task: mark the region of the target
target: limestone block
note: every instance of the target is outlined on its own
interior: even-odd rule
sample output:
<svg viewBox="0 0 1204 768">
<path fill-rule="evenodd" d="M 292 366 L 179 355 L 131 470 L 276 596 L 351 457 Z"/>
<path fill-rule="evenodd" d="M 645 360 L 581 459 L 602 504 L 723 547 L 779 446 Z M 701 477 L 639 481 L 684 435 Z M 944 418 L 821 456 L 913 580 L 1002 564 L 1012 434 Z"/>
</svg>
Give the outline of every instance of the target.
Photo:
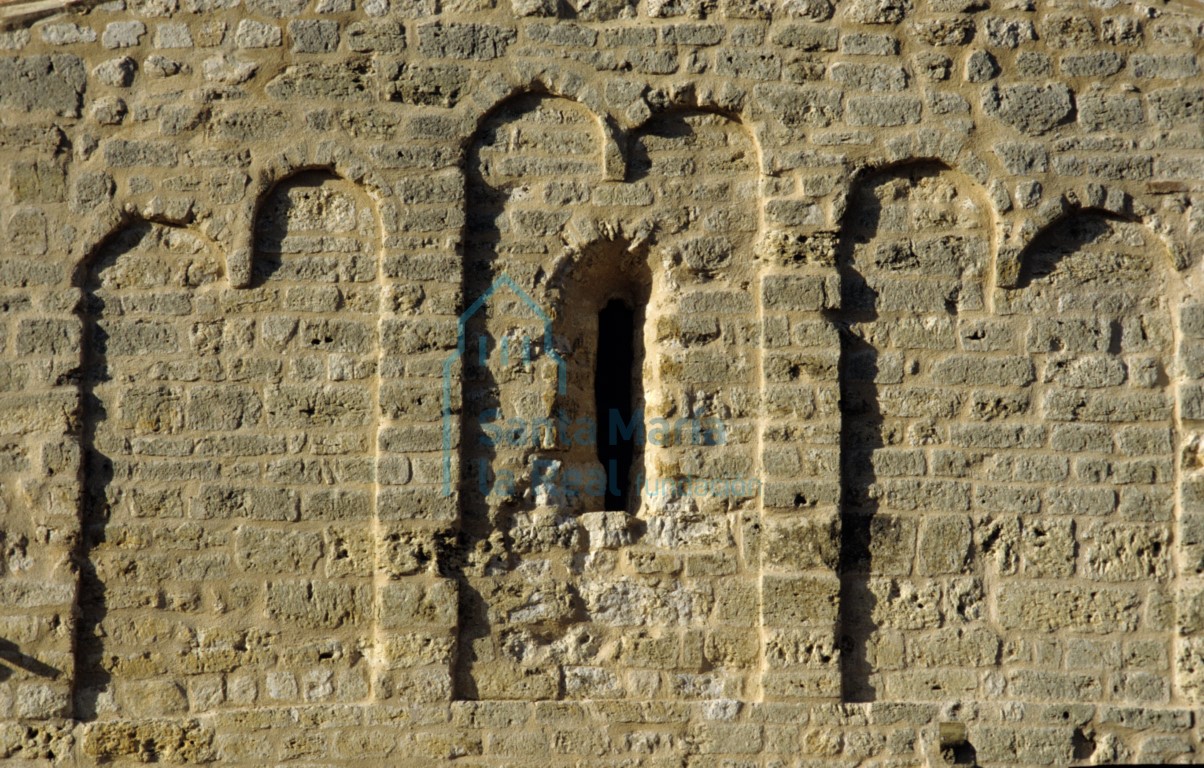
<svg viewBox="0 0 1204 768">
<path fill-rule="evenodd" d="M 107 24 L 102 35 L 102 43 L 105 48 L 112 49 L 131 47 L 138 45 L 146 32 L 146 25 L 139 21 L 125 21 L 121 22 L 112 22 Z"/>
<path fill-rule="evenodd" d="M 837 585 L 834 577 L 808 576 L 768 576 L 763 578 L 763 621 L 768 625 L 788 627 L 809 624 L 827 624 L 835 618 L 837 602 Z"/>
<path fill-rule="evenodd" d="M 1034 136 L 1044 134 L 1067 118 L 1072 113 L 1072 102 L 1070 90 L 1063 84 L 1051 84 L 1046 86 L 1020 85 L 998 87 L 992 86 L 984 92 L 983 101 L 984 110 L 990 115 L 996 116 L 1023 133 Z"/>
</svg>

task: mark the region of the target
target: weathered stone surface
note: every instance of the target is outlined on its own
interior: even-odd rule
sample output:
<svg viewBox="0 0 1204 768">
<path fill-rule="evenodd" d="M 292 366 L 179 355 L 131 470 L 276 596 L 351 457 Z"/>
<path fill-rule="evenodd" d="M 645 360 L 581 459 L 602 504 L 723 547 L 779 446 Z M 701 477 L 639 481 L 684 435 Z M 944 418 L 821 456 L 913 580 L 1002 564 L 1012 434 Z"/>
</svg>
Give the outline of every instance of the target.
<svg viewBox="0 0 1204 768">
<path fill-rule="evenodd" d="M 347 27 L 345 35 L 347 47 L 353 51 L 363 53 L 379 52 L 384 53 L 396 53 L 402 51 L 405 46 L 405 28 L 396 22 L 377 22 L 359 21 L 351 24 Z"/>
<path fill-rule="evenodd" d="M 1130 630 L 1138 625 L 1140 601 L 1134 591 L 1102 587 L 1094 589 L 1085 585 L 1057 586 L 1018 583 L 999 596 L 1000 617 L 1005 626 L 1032 631 L 1052 631 L 1069 626 L 1075 626 L 1091 632 L 1105 633 L 1117 630 Z"/>
<path fill-rule="evenodd" d="M 1070 90 L 1063 84 L 1049 84 L 1044 86 L 1022 85 L 991 87 L 985 92 L 983 98 L 983 108 L 989 114 L 995 116 L 1023 133 L 1034 136 L 1044 134 L 1068 118 L 1073 108 Z"/>
<path fill-rule="evenodd" d="M 162 763 L 356 765 L 776 766 L 977 764 L 987 766 L 1198 762 L 1204 675 L 1204 458 L 1204 311 L 1200 307 L 1200 14 L 1187 3 L 988 3 L 981 0 L 246 0 L 128 0 L 21 21 L 22 2 L 0 6 L 0 351 L 0 759 L 17 765 Z"/>
<path fill-rule="evenodd" d="M 517 37 L 515 29 L 511 28 L 480 24 L 445 24 L 437 22 L 419 28 L 419 49 L 426 56 L 445 58 L 487 60 L 494 59 L 504 54 L 507 48 Z"/>
<path fill-rule="evenodd" d="M 68 54 L 57 54 L 16 58 L 10 57 L 0 58 L 0 104 L 7 108 L 27 112 L 44 109 L 66 116 L 78 116 L 86 83 L 86 76 L 83 63 L 79 57 Z"/>
<path fill-rule="evenodd" d="M 213 731 L 204 728 L 195 720 L 150 720 L 138 722 L 113 722 L 92 724 L 84 733 L 83 752 L 93 759 L 106 760 L 132 758 L 142 761 L 153 758 L 175 763 L 209 763 L 215 759 L 212 749 Z"/>
<path fill-rule="evenodd" d="M 93 69 L 93 75 L 104 84 L 120 88 L 127 88 L 133 83 L 137 70 L 137 64 L 133 59 L 127 56 L 117 57 L 102 62 Z"/>
<path fill-rule="evenodd" d="M 375 89 L 375 79 L 371 67 L 365 62 L 352 62 L 331 65 L 319 64 L 300 64 L 289 67 L 265 86 L 265 92 L 274 99 L 287 101 L 299 98 L 314 99 L 327 99 L 341 101 L 365 101 L 371 99 Z"/>
<path fill-rule="evenodd" d="M 110 49 L 124 48 L 137 46 L 142 38 L 146 33 L 146 25 L 140 21 L 122 21 L 107 24 L 101 38 L 104 47 Z"/>
<path fill-rule="evenodd" d="M 466 93 L 470 75 L 469 69 L 456 65 L 447 65 L 425 66 L 403 65 L 390 79 L 391 98 L 404 103 L 419 105 L 454 107 Z"/>
<path fill-rule="evenodd" d="M 282 32 L 279 26 L 265 23 L 250 19 L 240 21 L 234 35 L 236 45 L 240 48 L 268 48 L 280 46 L 282 41 Z"/>
<path fill-rule="evenodd" d="M 825 126 L 829 125 L 840 116 L 842 109 L 842 96 L 840 91 L 831 88 L 776 86 L 758 86 L 755 90 L 756 97 L 768 113 L 784 124 L 792 126 L 803 125 Z"/>
<path fill-rule="evenodd" d="M 332 52 L 337 48 L 339 40 L 339 27 L 337 22 L 319 20 L 289 21 L 288 30 L 294 52 L 302 53 L 327 53 Z"/>
</svg>

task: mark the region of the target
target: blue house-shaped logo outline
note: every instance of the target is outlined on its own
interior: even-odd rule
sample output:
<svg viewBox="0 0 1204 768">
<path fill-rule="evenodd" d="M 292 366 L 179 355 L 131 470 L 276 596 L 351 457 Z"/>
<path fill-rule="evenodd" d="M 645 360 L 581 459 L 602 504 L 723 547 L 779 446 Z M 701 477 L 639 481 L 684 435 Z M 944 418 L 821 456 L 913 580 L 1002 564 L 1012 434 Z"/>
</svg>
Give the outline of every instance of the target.
<svg viewBox="0 0 1204 768">
<path fill-rule="evenodd" d="M 503 273 L 494 280 L 490 287 L 467 308 L 458 318 L 457 349 L 446 358 L 443 365 L 443 390 L 442 419 L 443 451 L 443 496 L 450 496 L 452 491 L 452 431 L 453 427 L 451 390 L 452 382 L 452 367 L 456 361 L 463 358 L 466 348 L 466 328 L 468 320 L 487 304 L 491 297 L 502 287 L 507 287 L 531 310 L 543 324 L 544 334 L 544 351 L 557 364 L 558 393 L 563 396 L 567 390 L 567 372 L 565 360 L 557 353 L 553 344 L 552 323 L 551 319 L 539 304 L 508 275 Z"/>
</svg>

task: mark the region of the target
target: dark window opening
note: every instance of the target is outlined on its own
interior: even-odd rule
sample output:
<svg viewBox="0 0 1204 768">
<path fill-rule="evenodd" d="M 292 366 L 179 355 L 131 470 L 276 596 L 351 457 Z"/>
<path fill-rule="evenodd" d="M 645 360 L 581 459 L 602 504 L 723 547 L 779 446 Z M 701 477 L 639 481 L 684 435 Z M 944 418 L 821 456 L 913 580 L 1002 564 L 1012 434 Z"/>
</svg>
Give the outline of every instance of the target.
<svg viewBox="0 0 1204 768">
<path fill-rule="evenodd" d="M 634 330 L 635 316 L 633 308 L 619 299 L 613 299 L 599 312 L 597 356 L 594 381 L 595 405 L 598 423 L 597 453 L 607 479 L 604 507 L 605 511 L 626 511 L 628 507 L 631 469 L 636 450 L 635 441 L 642 429 L 631 429 L 633 414 L 633 395 L 632 388 L 635 360 Z M 622 425 L 619 429 L 612 428 L 612 424 Z"/>
</svg>

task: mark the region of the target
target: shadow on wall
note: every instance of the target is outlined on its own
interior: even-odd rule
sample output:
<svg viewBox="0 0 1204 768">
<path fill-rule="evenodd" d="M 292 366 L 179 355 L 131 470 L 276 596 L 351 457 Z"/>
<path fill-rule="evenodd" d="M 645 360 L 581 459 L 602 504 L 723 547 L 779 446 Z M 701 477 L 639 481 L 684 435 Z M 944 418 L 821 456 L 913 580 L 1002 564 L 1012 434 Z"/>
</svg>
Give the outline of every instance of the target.
<svg viewBox="0 0 1204 768">
<path fill-rule="evenodd" d="M 325 185 L 340 178 L 326 170 L 313 170 L 298 173 L 277 183 L 262 201 L 255 215 L 254 249 L 255 257 L 252 262 L 252 279 L 249 288 L 261 288 L 283 266 L 283 256 L 290 244 L 286 242 L 290 232 L 290 220 L 297 209 L 296 198 L 318 195 Z"/>
<path fill-rule="evenodd" d="M 478 468 L 493 465 L 498 451 L 480 435 L 479 424 L 470 416 L 501 408 L 499 385 L 488 365 L 483 365 L 475 346 L 467 346 L 468 340 L 488 339 L 487 312 L 479 312 L 471 317 L 461 331 L 466 343 L 466 353 L 461 362 L 462 397 L 459 444 L 462 448 L 461 479 L 458 489 L 460 504 L 460 523 L 458 537 L 453 547 L 440 558 L 441 575 L 456 580 L 459 594 L 457 651 L 453 661 L 453 690 L 456 699 L 475 700 L 481 698 L 473 671 L 476 658 L 475 645 L 490 637 L 489 607 L 485 598 L 467 577 L 472 560 L 484 556 L 501 568 L 509 567 L 506 556 L 511 542 L 502 539 L 501 553 L 492 551 L 499 541 L 491 536 L 495 523 L 505 530 L 504 521 L 491 521 L 485 494 L 480 491 L 489 479 L 477 476 Z M 494 278 L 493 265 L 501 238 L 499 221 L 504 211 L 506 191 L 493 189 L 485 180 L 478 147 L 498 141 L 496 120 L 505 121 L 501 116 L 484 124 L 472 151 L 479 156 L 467 164 L 468 203 L 465 230 L 465 264 L 463 268 L 465 305 L 487 292 Z M 521 98 L 522 105 L 536 102 Z"/>
<path fill-rule="evenodd" d="M 109 488 L 113 480 L 113 461 L 97 444 L 98 426 L 109 417 L 106 408 L 96 391 L 97 386 L 110 380 L 107 357 L 108 335 L 101 323 L 107 306 L 97 292 L 101 285 L 100 275 L 103 270 L 114 265 L 123 253 L 132 250 L 151 233 L 151 224 L 141 221 L 125 229 L 103 246 L 98 256 L 83 266 L 77 281 L 84 294 L 77 311 L 82 323 L 80 374 L 81 428 L 81 533 L 78 563 L 80 576 L 74 702 L 75 718 L 87 721 L 97 718 L 98 699 L 109 686 L 111 676 L 103 662 L 104 644 L 101 626 L 108 611 L 106 586 L 99 573 L 93 552 L 105 542 L 110 513 Z"/>
<path fill-rule="evenodd" d="M 465 320 L 462 378 L 460 528 L 455 550 L 446 561 L 445 575 L 460 583 L 460 621 L 455 673 L 455 698 L 557 699 L 565 697 L 564 658 L 590 665 L 598 637 L 578 588 L 582 554 L 590 535 L 578 520 L 579 513 L 604 510 L 631 514 L 637 503 L 631 488 L 640 457 L 632 440 L 611 446 L 601 425 L 591 440 L 582 440 L 575 425 L 595 423 L 613 408 L 627 420 L 643 405 L 641 379 L 643 314 L 650 282 L 646 250 L 632 255 L 621 238 L 603 235 L 559 262 L 553 257 L 566 251 L 564 235 L 573 211 L 589 211 L 600 172 L 597 120 L 584 108 L 568 99 L 536 94 L 508 100 L 485 120 L 474 139 L 467 168 L 464 293 L 468 302 L 489 294 L 488 305 Z M 554 439 L 541 425 L 517 443 L 495 437 L 501 421 L 530 425 L 556 423 Z M 561 392 L 539 370 L 553 358 L 568 363 Z M 580 479 L 613 466 L 614 484 L 605 494 Z M 509 289 L 490 294 L 494 281 L 505 275 L 531 294 L 529 298 Z M 537 315 L 549 318 L 557 347 L 554 355 L 543 349 L 545 328 Z M 570 632 L 584 643 L 572 648 Z M 518 352 L 529 343 L 532 355 Z"/>
<path fill-rule="evenodd" d="M 534 295 L 538 309 L 510 290 L 499 291 L 462 328 L 466 353 L 462 366 L 460 529 L 455 551 L 447 561 L 446 574 L 460 583 L 459 633 L 453 682 L 456 698 L 560 699 L 565 687 L 555 648 L 568 629 L 587 619 L 584 603 L 567 571 L 579 539 L 576 518 L 559 500 L 541 497 L 557 485 L 535 487 L 541 474 L 570 461 L 542 436 L 538 445 L 497 442 L 484 431 L 491 414 L 532 424 L 555 413 L 559 405 L 548 381 L 539 377 L 540 367 L 548 362 L 548 350 L 543 350 L 544 326 L 537 314 L 557 315 L 547 298 L 544 255 L 564 249 L 560 234 L 573 206 L 588 205 L 591 176 L 597 175 L 595 120 L 577 103 L 551 96 L 530 93 L 505 102 L 483 122 L 474 139 L 467 171 L 464 295 L 470 301 L 487 294 L 494 280 L 505 274 Z M 540 557 L 555 565 L 537 575 L 524 572 Z"/>
<path fill-rule="evenodd" d="M 184 508 L 185 490 L 157 484 L 157 477 L 146 462 L 156 456 L 141 449 L 131 437 L 137 435 L 153 442 L 180 431 L 184 418 L 182 395 L 156 366 L 161 354 L 178 352 L 177 337 L 162 316 L 183 314 L 192 307 L 188 294 L 198 284 L 215 278 L 215 264 L 189 260 L 165 261 L 163 252 L 193 252 L 200 242 L 180 228 L 138 220 L 124 226 L 105 241 L 77 268 L 74 281 L 83 293 L 76 310 L 81 326 L 79 381 L 80 511 L 81 536 L 76 553 L 79 581 L 73 702 L 75 719 L 91 721 L 113 706 L 112 669 L 132 655 L 150 656 L 145 641 L 127 642 L 129 616 L 116 617 L 112 597 L 122 583 L 138 579 L 147 563 L 136 557 L 128 539 L 122 542 L 110 541 L 112 521 L 118 515 L 125 524 L 130 517 L 151 517 Z M 135 610 L 155 603 L 132 603 L 121 608 Z"/>
<path fill-rule="evenodd" d="M 869 641 L 878 628 L 872 617 L 876 599 L 867 586 L 873 569 L 871 542 L 879 502 L 871 490 L 876 480 L 872 459 L 874 450 L 883 447 L 883 421 L 876 384 L 879 350 L 862 337 L 855 325 L 877 321 L 877 294 L 853 264 L 851 239 L 866 243 L 877 234 L 882 208 L 874 195 L 861 195 L 854 232 L 847 235 L 838 265 L 842 288 L 841 310 L 835 316 L 841 339 L 839 374 L 842 417 L 840 451 L 842 510 L 838 571 L 840 582 L 837 635 L 841 657 L 841 699 L 846 702 L 873 702 L 876 692 L 870 681 L 873 666 L 867 655 Z"/>
<path fill-rule="evenodd" d="M 1136 279 L 1146 281 L 1161 271 L 1162 263 L 1152 260 L 1155 253 L 1167 264 L 1171 258 L 1163 253 L 1156 253 L 1161 249 L 1140 226 L 1109 212 L 1089 209 L 1060 220 L 1040 234 L 1026 250 L 1023 256 L 1017 290 L 1034 289 L 1045 283 L 1083 284 L 1089 283 L 1107 288 L 1118 288 L 1126 282 Z M 1093 248 L 1107 259 L 1085 259 L 1079 255 Z"/>
<path fill-rule="evenodd" d="M 20 651 L 19 646 L 8 640 L 0 639 L 0 661 L 34 675 L 50 679 L 57 679 L 61 673 L 60 670 Z M 0 666 L 0 683 L 13 676 L 13 670 L 8 666 Z"/>
<path fill-rule="evenodd" d="M 672 119 L 678 115 L 671 113 L 664 115 L 660 115 L 653 119 L 644 127 L 640 137 L 642 140 L 632 142 L 628 172 L 628 182 L 636 182 L 649 178 L 652 174 L 654 161 L 649 149 L 649 139 L 659 145 L 674 142 L 686 147 L 694 146 L 696 131 L 686 120 Z"/>
<path fill-rule="evenodd" d="M 944 462 L 955 456 L 970 460 L 950 437 L 970 384 L 967 375 L 948 372 L 952 364 L 974 367 L 975 361 L 956 354 L 958 328 L 984 309 L 983 280 L 989 256 L 982 206 L 949 169 L 934 163 L 913 163 L 878 171 L 858 187 L 846 221 L 838 267 L 842 282 L 842 306 L 833 316 L 843 338 L 840 362 L 842 519 L 838 629 L 841 651 L 843 700 L 850 702 L 875 701 L 907 678 L 907 666 L 946 667 L 950 661 L 929 659 L 903 638 L 912 625 L 899 614 L 904 604 L 921 613 L 925 626 L 959 632 L 983 618 L 962 605 L 960 577 L 973 572 L 970 484 L 951 482 Z"/>
</svg>

